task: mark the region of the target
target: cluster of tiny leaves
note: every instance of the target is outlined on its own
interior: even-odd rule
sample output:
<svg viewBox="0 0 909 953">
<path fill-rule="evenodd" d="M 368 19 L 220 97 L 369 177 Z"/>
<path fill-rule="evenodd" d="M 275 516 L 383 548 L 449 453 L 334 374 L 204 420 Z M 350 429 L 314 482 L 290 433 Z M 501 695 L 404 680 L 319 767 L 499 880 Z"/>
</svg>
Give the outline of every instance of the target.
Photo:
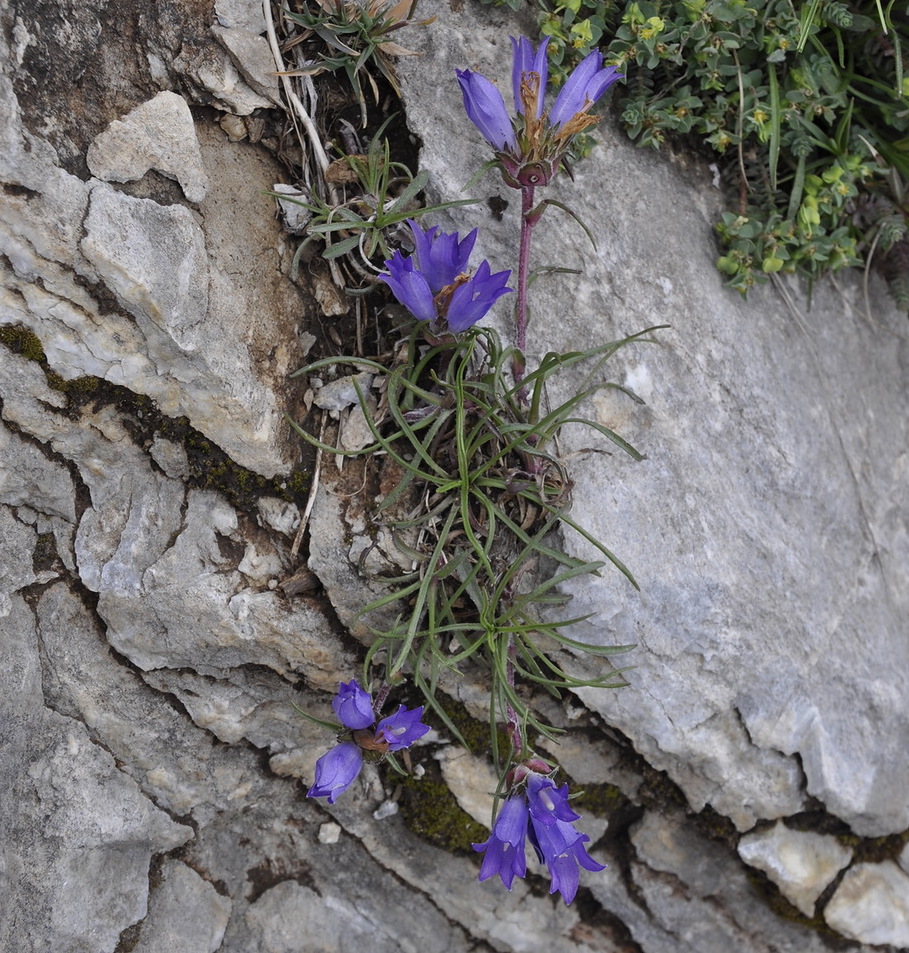
<svg viewBox="0 0 909 953">
<path fill-rule="evenodd" d="M 741 293 L 779 271 L 811 278 L 868 260 L 874 253 L 895 263 L 888 275 L 898 293 L 909 223 L 909 76 L 904 76 L 909 39 L 909 16 L 882 5 L 810 0 L 801 4 L 785 0 L 541 0 L 540 31 L 550 37 L 550 66 L 557 80 L 596 45 L 627 75 L 624 88 L 617 88 L 615 99 L 628 134 L 640 145 L 658 148 L 670 138 L 697 136 L 715 155 L 736 203 L 716 226 L 725 251 L 716 264 Z"/>
</svg>

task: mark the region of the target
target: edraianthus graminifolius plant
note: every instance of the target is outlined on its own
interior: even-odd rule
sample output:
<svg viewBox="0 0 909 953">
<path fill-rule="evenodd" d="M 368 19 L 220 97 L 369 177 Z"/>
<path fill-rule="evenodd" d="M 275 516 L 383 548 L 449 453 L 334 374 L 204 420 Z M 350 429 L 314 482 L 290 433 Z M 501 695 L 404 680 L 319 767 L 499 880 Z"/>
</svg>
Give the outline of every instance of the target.
<svg viewBox="0 0 909 953">
<path fill-rule="evenodd" d="M 474 229 L 462 239 L 455 233 L 443 233 L 435 226 L 424 231 L 414 220 L 408 220 L 414 239 L 414 253 L 406 257 L 398 250 L 385 263 L 388 272 L 379 275 L 379 279 L 388 285 L 398 300 L 420 321 L 429 322 L 433 332 L 461 333 L 483 318 L 498 298 L 512 290 L 506 286 L 511 271 L 492 272 L 488 262 L 484 259 L 473 274 L 468 269 L 469 259 L 476 241 L 478 229 Z"/>
<path fill-rule="evenodd" d="M 574 69 L 557 96 L 548 114 L 543 109 L 548 76 L 547 49 L 549 37 L 545 38 L 536 51 L 526 37 L 512 38 L 513 56 L 512 83 L 516 116 L 510 116 L 500 92 L 490 81 L 480 74 L 468 69 L 456 71 L 468 116 L 494 150 L 505 182 L 516 189 L 548 184 L 557 171 L 573 137 L 598 122 L 598 118 L 590 115 L 590 110 L 607 90 L 622 77 L 615 66 L 603 66 L 601 52 L 594 50 Z"/>
<path fill-rule="evenodd" d="M 310 797 L 327 797 L 329 803 L 334 803 L 337 797 L 349 788 L 360 772 L 365 757 L 379 761 L 389 754 L 406 748 L 429 731 L 429 726 L 421 722 L 423 706 L 409 710 L 400 705 L 398 711 L 377 721 L 378 713 L 371 695 L 353 679 L 348 683 L 341 682 L 332 706 L 340 722 L 338 744 L 321 757 L 316 764 L 315 781 L 306 794 Z"/>
</svg>

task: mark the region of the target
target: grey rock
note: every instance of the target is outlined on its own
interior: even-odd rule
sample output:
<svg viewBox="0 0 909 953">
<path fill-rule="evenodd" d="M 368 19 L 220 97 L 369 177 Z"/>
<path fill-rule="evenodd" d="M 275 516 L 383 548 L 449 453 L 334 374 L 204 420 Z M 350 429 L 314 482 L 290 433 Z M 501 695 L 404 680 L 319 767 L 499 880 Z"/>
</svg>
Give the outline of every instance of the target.
<svg viewBox="0 0 909 953">
<path fill-rule="evenodd" d="M 621 918 L 644 953 L 726 953 L 730 950 L 746 949 L 766 953 L 820 953 L 828 949 L 822 938 L 808 927 L 769 915 L 766 905 L 750 885 L 741 864 L 720 845 L 709 840 L 679 816 L 660 817 L 650 812 L 632 828 L 631 838 L 637 857 L 630 865 L 631 891 L 614 868 L 590 882 L 590 888 L 603 906 Z"/>
<path fill-rule="evenodd" d="M 289 197 L 287 198 L 278 198 L 277 202 L 285 229 L 291 234 L 300 235 L 304 233 L 308 224 L 312 217 L 312 212 L 301 203 L 306 200 L 306 196 L 296 187 L 281 183 L 277 183 L 272 186 L 272 191 Z"/>
<path fill-rule="evenodd" d="M 9 612 L 0 617 L 0 714 L 5 728 L 0 760 L 0 773 L 14 811 L 5 812 L 2 867 L 6 888 L 0 894 L 0 944 L 5 949 L 38 953 L 52 948 L 67 953 L 113 953 L 122 931 L 145 916 L 148 891 L 147 869 L 153 854 L 177 847 L 192 836 L 192 829 L 175 823 L 144 796 L 135 782 L 117 768 L 113 756 L 92 741 L 84 724 L 45 707 L 35 617 L 20 595 L 13 595 Z M 15 540 L 0 535 L 0 548 L 6 551 Z M 23 558 L 23 549 L 16 547 L 16 558 Z"/>
<path fill-rule="evenodd" d="M 108 182 L 132 182 L 140 179 L 151 169 L 179 182 L 188 201 L 199 202 L 207 195 L 210 184 L 203 165 L 201 153 L 189 107 L 183 98 L 169 91 L 162 91 L 153 98 L 137 107 L 121 120 L 115 120 L 92 142 L 87 154 L 88 165 L 93 175 Z"/>
<path fill-rule="evenodd" d="M 275 178 L 275 167 L 256 152 L 244 152 L 221 163 L 222 134 L 192 132 L 192 143 L 199 141 L 205 175 L 219 183 L 195 216 L 185 208 L 127 196 L 100 182 L 87 183 L 61 169 L 49 143 L 24 131 L 18 101 L 8 77 L 0 77 L 0 118 L 4 133 L 0 175 L 19 189 L 0 204 L 0 324 L 26 326 L 40 338 L 51 369 L 68 381 L 90 374 L 153 398 L 165 415 L 184 416 L 241 464 L 268 476 L 288 471 L 299 457 L 298 446 L 283 418 L 283 400 L 288 372 L 301 364 L 297 334 L 300 295 L 280 271 L 280 228 L 273 220 L 271 201 L 261 193 Z M 119 298 L 119 310 L 109 308 L 105 281 Z M 269 310 L 278 325 L 265 326 L 260 315 Z M 253 222 L 259 238 L 249 235 Z M 286 323 L 286 335 L 275 328 Z M 251 238 L 242 248 L 240 236 Z"/>
<path fill-rule="evenodd" d="M 255 0 L 215 0 L 215 12 L 220 24 L 225 27 L 244 29 L 256 34 L 262 34 L 267 29 L 262 5 Z"/>
<path fill-rule="evenodd" d="M 374 376 L 366 371 L 355 375 L 349 375 L 325 384 L 316 391 L 314 403 L 323 410 L 340 411 L 359 403 L 358 391 L 365 396 L 368 392 Z"/>
<path fill-rule="evenodd" d="M 768 830 L 744 836 L 739 842 L 738 851 L 744 861 L 763 872 L 778 886 L 785 897 L 808 918 L 814 915 L 816 901 L 837 875 L 852 860 L 852 851 L 839 843 L 835 838 L 806 831 L 791 830 L 780 822 Z"/>
<path fill-rule="evenodd" d="M 181 205 L 163 206 L 152 200 L 133 198 L 106 187 L 96 187 L 92 192 L 85 237 L 81 243 L 81 249 L 99 277 L 117 296 L 121 304 L 136 319 L 145 338 L 156 349 L 148 356 L 154 361 L 172 361 L 185 365 L 184 352 L 194 352 L 200 345 L 199 332 L 208 308 L 208 264 L 203 233 L 190 212 Z"/>
<path fill-rule="evenodd" d="M 828 924 L 844 936 L 873 945 L 890 945 L 901 948 L 909 947 L 909 876 L 890 860 L 879 864 L 869 863 L 857 864 L 848 871 L 824 911 L 824 917 Z"/>
<path fill-rule="evenodd" d="M 255 33 L 241 28 L 227 28 L 216 25 L 212 27 L 212 32 L 228 52 L 234 64 L 239 70 L 248 84 L 255 92 L 268 99 L 275 105 L 281 105 L 277 68 L 268 41 Z"/>
<path fill-rule="evenodd" d="M 149 897 L 149 912 L 144 922 L 138 943 L 133 947 L 134 953 L 214 953 L 221 946 L 231 910 L 231 900 L 219 895 L 213 886 L 184 864 L 170 859 L 163 864 L 160 874 L 160 882 Z"/>
</svg>

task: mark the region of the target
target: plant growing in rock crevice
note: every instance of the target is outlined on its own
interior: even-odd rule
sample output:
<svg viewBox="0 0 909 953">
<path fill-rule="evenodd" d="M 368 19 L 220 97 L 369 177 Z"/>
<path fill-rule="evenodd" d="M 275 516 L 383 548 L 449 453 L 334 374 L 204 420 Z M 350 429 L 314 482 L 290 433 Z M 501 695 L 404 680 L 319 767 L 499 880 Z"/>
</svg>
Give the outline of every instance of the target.
<svg viewBox="0 0 909 953">
<path fill-rule="evenodd" d="M 536 369 L 527 369 L 525 354 L 531 234 L 538 219 L 555 201 L 536 202 L 535 192 L 559 173 L 575 137 L 596 122 L 589 109 L 618 76 L 593 52 L 573 73 L 547 113 L 544 106 L 547 79 L 545 44 L 537 51 L 523 38 L 513 41 L 514 116 L 488 80 L 468 70 L 458 72 L 467 114 L 494 149 L 494 160 L 507 185 L 521 191 L 521 226 L 516 279 L 515 346 L 504 346 L 497 333 L 476 324 L 509 292 L 510 272 L 493 273 L 485 260 L 472 271 L 470 261 L 477 230 L 463 238 L 409 221 L 414 254 L 392 253 L 380 278 L 418 322 L 405 342 L 385 361 L 348 355 L 315 361 L 297 373 L 319 373 L 344 368 L 368 372 L 380 382 L 381 404 L 375 408 L 352 375 L 373 443 L 350 453 L 393 460 L 402 473 L 397 485 L 380 504 L 379 513 L 401 553 L 413 561 L 413 571 L 388 581 L 392 592 L 363 608 L 363 614 L 396 606 L 399 614 L 389 627 L 375 632 L 363 664 L 363 683 L 342 684 L 333 704 L 340 723 L 323 723 L 338 733 L 339 743 L 319 760 L 310 796 L 334 799 L 354 782 L 363 758 L 387 758 L 419 737 L 423 708 L 382 718 L 385 698 L 406 679 L 412 680 L 428 706 L 455 737 L 464 741 L 437 693 L 441 678 L 469 664 L 489 680 L 489 744 L 499 778 L 491 836 L 473 847 L 484 854 L 479 879 L 499 876 L 508 889 L 525 872 L 524 841 L 528 837 L 551 876 L 551 889 L 570 903 L 579 888 L 579 868 L 602 870 L 583 845 L 590 839 L 573 826 L 581 818 L 570 805 L 567 785 L 556 783 L 556 768 L 532 749 L 531 737 L 558 733 L 538 717 L 520 685 L 539 687 L 554 695 L 578 687 L 620 687 L 625 680 L 611 664 L 603 677 L 585 678 L 572 674 L 571 654 L 582 650 L 606 658 L 629 646 L 590 646 L 571 639 L 563 630 L 578 620 L 553 618 L 549 610 L 566 605 L 562 584 L 612 565 L 637 585 L 622 561 L 569 516 L 572 480 L 555 444 L 561 428 L 570 424 L 590 427 L 637 460 L 642 456 L 611 429 L 576 415 L 583 399 L 607 386 L 637 398 L 620 385 L 601 380 L 605 363 L 624 345 L 648 339 L 647 330 L 583 352 L 546 355 Z M 590 362 L 587 380 L 570 399 L 551 409 L 546 398 L 546 385 L 558 372 Z M 597 550 L 598 558 L 586 561 L 563 554 L 556 539 L 561 531 L 577 532 Z M 344 453 L 299 429 L 321 452 Z M 409 719 L 397 741 L 394 718 Z"/>
</svg>

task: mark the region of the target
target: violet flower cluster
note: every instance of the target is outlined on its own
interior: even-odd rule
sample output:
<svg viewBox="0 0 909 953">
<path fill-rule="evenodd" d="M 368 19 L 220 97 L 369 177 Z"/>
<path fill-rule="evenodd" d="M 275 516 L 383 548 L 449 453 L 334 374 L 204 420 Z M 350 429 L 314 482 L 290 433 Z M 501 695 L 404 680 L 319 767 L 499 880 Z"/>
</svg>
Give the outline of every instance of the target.
<svg viewBox="0 0 909 953">
<path fill-rule="evenodd" d="M 526 875 L 525 841 L 528 837 L 540 861 L 548 867 L 551 879 L 550 894 L 559 892 L 567 905 L 573 901 L 579 885 L 579 866 L 591 871 L 600 871 L 606 868 L 590 857 L 584 845 L 591 839 L 574 828 L 574 822 L 581 818 L 568 804 L 568 785 L 557 788 L 552 778 L 521 765 L 514 774 L 521 779 L 514 786 L 498 812 L 490 837 L 483 844 L 473 844 L 474 850 L 485 853 L 478 879 L 482 881 L 498 875 L 508 890 L 512 889 L 513 879 Z M 536 762 L 535 767 L 549 768 L 541 762 Z"/>
<path fill-rule="evenodd" d="M 388 273 L 379 274 L 379 279 L 388 285 L 398 300 L 420 321 L 430 322 L 433 331 L 461 333 L 484 317 L 498 298 L 512 290 L 506 286 L 511 271 L 492 272 L 488 262 L 483 260 L 474 274 L 468 271 L 468 262 L 477 238 L 477 228 L 460 240 L 457 233 L 441 233 L 436 226 L 425 231 L 412 220 L 408 220 L 414 238 L 415 250 L 411 256 L 406 257 L 398 250 L 385 263 Z"/>
<path fill-rule="evenodd" d="M 506 183 L 516 188 L 546 185 L 556 173 L 573 136 L 597 122 L 590 110 L 607 90 L 622 77 L 615 66 L 602 66 L 602 54 L 594 50 L 575 68 L 558 94 L 548 114 L 543 111 L 548 76 L 547 37 L 535 52 L 529 39 L 512 37 L 513 55 L 512 83 L 516 117 L 511 116 L 499 91 L 487 78 L 468 69 L 456 71 L 468 116 L 494 150 Z"/>
<path fill-rule="evenodd" d="M 329 803 L 334 803 L 337 797 L 350 787 L 362 768 L 365 752 L 372 759 L 380 760 L 387 754 L 406 748 L 429 731 L 429 726 L 421 722 L 423 707 L 409 710 L 400 705 L 398 711 L 378 721 L 371 696 L 352 679 L 349 683 L 340 683 L 339 692 L 331 704 L 342 726 L 348 730 L 339 735 L 339 743 L 319 759 L 316 765 L 315 782 L 306 794 L 310 797 L 327 797 Z"/>
</svg>

